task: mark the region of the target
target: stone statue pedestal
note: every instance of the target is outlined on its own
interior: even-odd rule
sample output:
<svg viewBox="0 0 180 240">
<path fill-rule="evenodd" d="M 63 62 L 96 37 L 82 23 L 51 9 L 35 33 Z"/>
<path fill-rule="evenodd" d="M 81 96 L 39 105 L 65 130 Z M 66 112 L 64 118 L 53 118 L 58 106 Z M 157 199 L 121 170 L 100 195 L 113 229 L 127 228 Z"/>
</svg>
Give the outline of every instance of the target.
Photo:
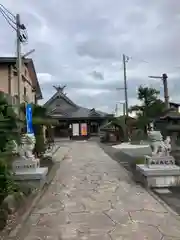
<svg viewBox="0 0 180 240">
<path fill-rule="evenodd" d="M 164 166 L 166 165 L 161 165 L 151 168 L 150 169 L 147 165 L 139 164 L 141 165 L 136 165 L 136 169 L 139 174 L 139 178 L 141 183 L 147 187 L 152 187 L 157 188 L 175 186 L 179 186 L 180 184 L 180 167 L 176 165 L 170 165 Z"/>
<path fill-rule="evenodd" d="M 22 138 L 22 142 L 20 147 L 19 152 L 20 157 L 16 160 L 14 161 L 12 165 L 12 169 L 14 174 L 14 179 L 20 181 L 29 180 L 27 181 L 40 180 L 45 180 L 48 172 L 48 168 L 44 168 L 40 167 L 40 163 L 39 159 L 36 159 L 32 152 L 34 148 L 35 144 L 35 138 L 33 134 L 25 134 Z"/>
<path fill-rule="evenodd" d="M 48 168 L 45 168 L 39 167 L 39 161 L 37 158 L 36 161 L 29 160 L 25 160 L 21 158 L 22 159 L 16 159 L 18 160 L 14 161 L 12 168 L 14 173 L 14 179 L 19 181 L 28 180 L 45 180 L 48 172 Z"/>
</svg>

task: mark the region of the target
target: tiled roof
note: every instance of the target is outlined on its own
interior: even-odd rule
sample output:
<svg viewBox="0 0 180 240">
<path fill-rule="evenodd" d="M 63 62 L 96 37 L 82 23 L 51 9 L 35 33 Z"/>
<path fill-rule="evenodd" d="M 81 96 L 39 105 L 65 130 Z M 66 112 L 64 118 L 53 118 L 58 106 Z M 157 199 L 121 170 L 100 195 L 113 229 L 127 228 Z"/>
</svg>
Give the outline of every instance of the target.
<svg viewBox="0 0 180 240">
<path fill-rule="evenodd" d="M 180 107 L 180 104 L 179 103 L 169 102 L 170 107 Z"/>
<path fill-rule="evenodd" d="M 59 109 L 57 108 L 53 109 L 49 114 L 53 117 L 58 118 L 83 118 L 104 117 L 109 116 L 109 114 L 94 109 L 90 109 L 79 106 L 72 101 L 61 91 L 57 91 L 44 105 L 46 107 L 48 107 L 49 104 L 58 97 L 62 98 L 63 99 L 73 107 L 72 109 L 66 111 L 62 111 L 60 107 Z"/>
<path fill-rule="evenodd" d="M 61 91 L 57 91 L 44 105 L 46 107 L 48 107 L 49 104 L 58 97 L 62 98 L 71 105 L 75 107 L 77 107 L 77 105 L 72 101 Z"/>
<path fill-rule="evenodd" d="M 105 117 L 109 115 L 109 114 L 101 112 L 102 111 L 95 111 L 92 115 L 91 109 L 86 108 L 78 106 L 73 112 L 72 110 L 70 111 L 62 112 L 54 110 L 50 113 L 50 115 L 58 118 L 58 116 L 61 117 L 63 116 L 65 118 L 87 118 L 92 117 L 90 118 L 97 117 Z"/>
</svg>

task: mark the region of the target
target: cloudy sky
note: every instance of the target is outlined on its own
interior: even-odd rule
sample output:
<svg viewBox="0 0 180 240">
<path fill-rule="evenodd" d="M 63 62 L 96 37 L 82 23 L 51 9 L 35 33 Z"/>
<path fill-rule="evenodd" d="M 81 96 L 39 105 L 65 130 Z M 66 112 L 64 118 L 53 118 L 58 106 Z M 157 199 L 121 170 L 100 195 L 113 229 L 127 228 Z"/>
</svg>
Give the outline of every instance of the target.
<svg viewBox="0 0 180 240">
<path fill-rule="evenodd" d="M 54 92 L 52 85 L 65 84 L 67 85 L 66 91 L 68 96 L 78 104 L 86 107 L 95 108 L 110 112 L 114 110 L 117 101 L 123 101 L 124 95 L 123 90 L 117 91 L 116 88 L 123 87 L 123 79 L 122 56 L 123 53 L 130 57 L 127 67 L 128 91 L 129 105 L 136 103 L 136 90 L 140 84 L 148 85 L 158 88 L 161 92 L 163 97 L 163 90 L 161 80 L 156 80 L 148 79 L 148 75 L 160 75 L 165 71 L 169 77 L 169 93 L 171 100 L 180 102 L 180 96 L 179 92 L 180 86 L 180 1 L 176 0 L 66 0 L 33 0 L 29 1 L 21 0 L 0 0 L 6 7 L 15 14 L 20 12 L 22 21 L 26 26 L 28 31 L 29 41 L 23 48 L 24 53 L 34 47 L 36 51 L 32 55 L 36 68 L 43 93 L 44 101 L 48 100 Z M 15 54 L 15 33 L 9 26 L 1 15 L 0 18 L 0 55 L 5 56 Z"/>
</svg>

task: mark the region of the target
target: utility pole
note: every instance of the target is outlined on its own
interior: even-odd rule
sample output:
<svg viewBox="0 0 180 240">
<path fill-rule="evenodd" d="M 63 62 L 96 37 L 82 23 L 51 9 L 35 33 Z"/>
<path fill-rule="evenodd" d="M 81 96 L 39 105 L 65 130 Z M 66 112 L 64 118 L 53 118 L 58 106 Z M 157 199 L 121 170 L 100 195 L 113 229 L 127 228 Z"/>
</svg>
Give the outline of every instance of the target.
<svg viewBox="0 0 180 240">
<path fill-rule="evenodd" d="M 129 60 L 129 57 L 124 54 L 123 55 L 123 61 L 124 77 L 124 86 L 125 102 L 125 110 L 124 121 L 125 127 L 124 125 L 125 129 L 125 137 L 126 141 L 129 141 L 129 131 L 127 126 L 128 112 L 128 100 L 127 85 L 127 79 L 126 68 L 126 64 Z"/>
<path fill-rule="evenodd" d="M 169 108 L 169 101 L 168 86 L 167 79 L 168 77 L 166 73 L 165 73 L 163 74 L 161 75 L 163 76 L 149 76 L 149 78 L 160 79 L 163 81 L 164 91 L 164 98 L 166 110 L 170 109 Z"/>
<path fill-rule="evenodd" d="M 127 61 L 128 63 L 129 57 L 127 57 L 124 53 L 123 55 L 123 62 L 124 76 L 124 86 L 125 100 L 125 106 L 126 116 L 128 116 L 128 101 L 127 86 L 127 81 L 126 66 Z"/>
<path fill-rule="evenodd" d="M 16 60 L 17 76 L 17 80 L 18 90 L 17 88 L 18 101 L 17 105 L 18 105 L 18 114 L 20 117 L 20 105 L 21 101 L 20 97 L 22 77 L 22 63 L 21 48 L 21 44 L 27 42 L 28 38 L 26 29 L 25 25 L 20 22 L 20 16 L 19 14 L 15 15 L 7 9 L 4 5 L 0 3 L 0 13 L 6 21 L 11 28 L 16 32 L 16 44 L 17 42 L 16 51 Z M 29 53 L 25 54 L 25 57 L 34 51 L 35 50 L 31 50 Z"/>
<path fill-rule="evenodd" d="M 16 24 L 17 40 L 17 76 L 18 80 L 17 78 L 18 84 L 18 113 L 20 116 L 20 102 L 21 104 L 20 93 L 21 81 L 22 77 L 21 72 L 22 65 L 21 50 L 21 34 L 20 29 L 21 31 L 20 15 L 18 13 L 16 16 Z"/>
<path fill-rule="evenodd" d="M 126 109 L 125 108 L 125 103 L 123 103 L 123 115 L 125 118 L 125 113 Z"/>
<path fill-rule="evenodd" d="M 162 79 L 164 87 L 164 96 L 166 109 L 169 109 L 169 100 L 168 87 L 167 78 L 168 78 L 166 73 L 162 74 Z"/>
</svg>

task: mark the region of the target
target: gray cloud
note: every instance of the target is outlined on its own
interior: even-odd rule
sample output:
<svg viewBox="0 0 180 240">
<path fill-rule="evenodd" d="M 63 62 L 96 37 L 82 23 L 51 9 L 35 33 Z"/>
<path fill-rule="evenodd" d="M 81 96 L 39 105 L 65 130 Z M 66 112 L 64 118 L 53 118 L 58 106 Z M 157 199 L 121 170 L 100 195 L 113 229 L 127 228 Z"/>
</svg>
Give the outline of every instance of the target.
<svg viewBox="0 0 180 240">
<path fill-rule="evenodd" d="M 100 80 L 104 80 L 104 77 L 102 73 L 100 72 L 98 72 L 94 70 L 94 71 L 89 74 L 95 79 Z"/>
<path fill-rule="evenodd" d="M 128 94 L 131 104 L 135 102 L 137 89 L 140 84 L 144 84 L 155 87 L 161 91 L 161 96 L 163 96 L 162 82 L 148 79 L 148 75 L 159 75 L 166 71 L 169 76 L 169 90 L 171 98 L 177 101 L 180 100 L 178 91 L 179 87 L 180 55 L 179 41 L 180 37 L 179 11 L 180 5 L 180 1 L 158 0 L 153 0 L 149 1 L 141 0 L 129 0 L 125 1 L 119 0 L 92 0 L 87 2 L 82 0 L 71 0 L 31 1 L 17 0 L 15 5 L 13 0 L 2 0 L 1 2 L 9 9 L 15 13 L 20 12 L 22 21 L 26 24 L 28 30 L 29 40 L 28 44 L 23 47 L 23 53 L 35 47 L 36 51 L 32 56 L 35 62 L 36 68 L 44 95 L 44 101 L 52 95 L 54 91 L 52 85 L 57 84 L 67 84 L 67 90 L 68 96 L 82 105 L 98 108 L 105 109 L 111 112 L 115 105 L 116 101 L 122 101 L 124 97 L 123 91 L 117 93 L 116 88 L 123 86 L 122 55 L 124 53 L 131 57 L 127 65 L 128 88 Z M 1 35 L 0 44 L 0 55 L 15 54 L 15 33 L 7 24 L 1 15 L 0 17 L 0 31 Z"/>
</svg>

